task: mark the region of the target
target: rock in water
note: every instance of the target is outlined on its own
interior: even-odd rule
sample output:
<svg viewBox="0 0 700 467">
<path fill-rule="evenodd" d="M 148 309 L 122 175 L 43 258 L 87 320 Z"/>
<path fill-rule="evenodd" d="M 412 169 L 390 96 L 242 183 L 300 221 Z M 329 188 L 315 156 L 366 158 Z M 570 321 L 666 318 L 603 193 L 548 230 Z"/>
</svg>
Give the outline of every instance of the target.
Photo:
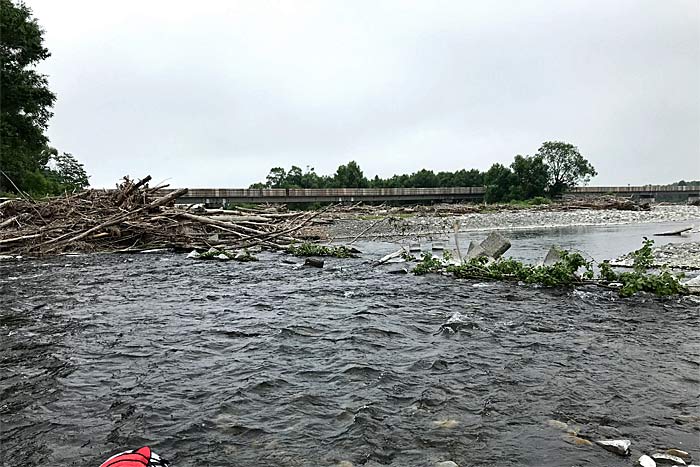
<svg viewBox="0 0 700 467">
<path fill-rule="evenodd" d="M 662 453 L 656 453 L 651 456 L 657 464 L 676 465 L 684 466 L 687 465 L 685 461 L 682 458 L 668 454 Z"/>
<path fill-rule="evenodd" d="M 600 440 L 595 443 L 607 450 L 622 456 L 626 456 L 630 454 L 631 440 Z"/>
<path fill-rule="evenodd" d="M 641 467 L 656 467 L 656 463 L 652 458 L 647 455 L 643 455 L 638 459 L 637 464 Z"/>
<path fill-rule="evenodd" d="M 323 268 L 324 266 L 324 261 L 323 259 L 311 258 L 307 258 L 304 263 L 304 266 L 309 266 L 319 268 Z"/>
<path fill-rule="evenodd" d="M 443 461 L 435 464 L 435 467 L 460 467 L 455 462 L 451 461 Z"/>
<path fill-rule="evenodd" d="M 201 255 L 197 250 L 192 250 L 187 256 L 188 259 L 199 259 Z"/>
<path fill-rule="evenodd" d="M 510 241 L 503 236 L 497 232 L 491 232 L 484 241 L 481 242 L 480 246 L 484 251 L 486 255 L 491 257 L 497 259 L 511 247 Z"/>
<path fill-rule="evenodd" d="M 226 261 L 231 259 L 229 256 L 224 253 L 222 253 L 218 255 L 217 254 L 216 258 L 223 261 Z"/>
<path fill-rule="evenodd" d="M 388 274 L 408 274 L 409 271 L 407 267 L 401 265 L 395 266 L 397 265 L 392 265 L 392 267 L 388 268 L 387 271 Z"/>
<path fill-rule="evenodd" d="M 686 463 L 691 461 L 692 460 L 692 456 L 687 452 L 682 450 L 671 448 L 672 449 L 667 449 L 665 452 L 666 454 L 678 457 L 684 460 Z"/>
</svg>

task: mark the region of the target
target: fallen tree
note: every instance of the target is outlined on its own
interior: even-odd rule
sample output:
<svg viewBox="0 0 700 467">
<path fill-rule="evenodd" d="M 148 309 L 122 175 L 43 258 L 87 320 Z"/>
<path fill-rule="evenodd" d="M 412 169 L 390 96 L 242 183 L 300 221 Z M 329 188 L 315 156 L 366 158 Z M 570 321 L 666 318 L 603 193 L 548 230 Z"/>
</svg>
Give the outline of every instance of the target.
<svg viewBox="0 0 700 467">
<path fill-rule="evenodd" d="M 181 250 L 206 249 L 213 247 L 240 249 L 257 246 L 275 250 L 286 250 L 294 243 L 304 238 L 304 228 L 324 211 L 290 213 L 281 208 L 268 207 L 225 210 L 208 210 L 198 206 L 175 206 L 175 200 L 187 192 L 186 188 L 165 193 L 160 191 L 164 186 L 149 187 L 150 175 L 138 181 L 125 177 L 115 190 L 87 190 L 62 196 L 36 200 L 28 198 L 5 201 L 0 206 L 0 255 L 41 255 L 80 252 L 127 252 L 161 248 Z"/>
</svg>

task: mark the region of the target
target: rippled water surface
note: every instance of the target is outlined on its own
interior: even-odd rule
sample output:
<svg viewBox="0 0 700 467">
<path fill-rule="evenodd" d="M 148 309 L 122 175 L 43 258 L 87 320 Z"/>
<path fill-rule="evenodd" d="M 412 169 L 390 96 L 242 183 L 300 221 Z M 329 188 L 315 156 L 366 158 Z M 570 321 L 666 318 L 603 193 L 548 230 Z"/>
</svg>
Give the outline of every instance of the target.
<svg viewBox="0 0 700 467">
<path fill-rule="evenodd" d="M 463 467 L 492 465 L 571 466 L 629 466 L 634 459 L 619 457 L 595 447 L 573 445 L 553 420 L 562 421 L 592 436 L 619 436 L 632 439 L 634 453 L 676 446 L 700 457 L 700 351 L 698 301 L 692 298 L 662 300 L 645 297 L 622 299 L 602 290 L 560 291 L 432 277 L 395 276 L 367 264 L 379 251 L 351 260 L 328 260 L 324 269 L 295 269 L 276 254 L 263 254 L 257 263 L 194 262 L 179 255 L 96 255 L 0 264 L 0 459 L 3 465 L 97 465 L 115 451 L 148 443 L 177 466 L 295 466 L 334 465 L 346 460 L 356 465 L 424 466 L 451 459 Z"/>
</svg>

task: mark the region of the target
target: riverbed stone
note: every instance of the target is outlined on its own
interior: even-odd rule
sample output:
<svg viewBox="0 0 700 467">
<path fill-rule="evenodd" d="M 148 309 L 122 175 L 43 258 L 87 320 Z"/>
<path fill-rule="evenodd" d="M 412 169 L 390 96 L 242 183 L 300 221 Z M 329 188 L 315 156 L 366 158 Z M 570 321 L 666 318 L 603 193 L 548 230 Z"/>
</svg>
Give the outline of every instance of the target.
<svg viewBox="0 0 700 467">
<path fill-rule="evenodd" d="M 626 456 L 630 454 L 631 441 L 626 439 L 621 440 L 599 440 L 595 442 L 597 444 L 607 450 L 614 453 L 622 456 Z"/>
<path fill-rule="evenodd" d="M 196 250 L 192 250 L 187 256 L 188 259 L 199 259 L 201 256 L 201 254 Z"/>
<path fill-rule="evenodd" d="M 437 462 L 434 467 L 459 467 L 459 465 L 453 461 L 450 460 L 446 461 Z"/>
<path fill-rule="evenodd" d="M 482 241 L 480 245 L 487 256 L 497 259 L 511 247 L 510 241 L 498 232 L 491 232 L 484 241 Z"/>
</svg>

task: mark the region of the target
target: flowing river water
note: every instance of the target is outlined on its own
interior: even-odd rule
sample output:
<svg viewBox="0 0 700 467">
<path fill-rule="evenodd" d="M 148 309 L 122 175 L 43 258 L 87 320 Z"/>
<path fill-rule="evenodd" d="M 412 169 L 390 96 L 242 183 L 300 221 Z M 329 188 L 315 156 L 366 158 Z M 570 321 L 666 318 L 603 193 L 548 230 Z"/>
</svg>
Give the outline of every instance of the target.
<svg viewBox="0 0 700 467">
<path fill-rule="evenodd" d="M 261 254 L 257 263 L 196 262 L 177 254 L 142 255 L 92 255 L 0 263 L 0 463 L 4 466 L 74 465 L 95 466 L 116 451 L 148 444 L 178 467 L 211 466 L 315 466 L 352 465 L 428 466 L 450 459 L 461 466 L 631 466 L 637 457 L 623 458 L 594 446 L 574 445 L 560 422 L 593 437 L 630 438 L 634 455 L 674 446 L 700 456 L 700 301 L 692 297 L 661 299 L 645 295 L 624 299 L 605 289 L 553 290 L 509 284 L 460 281 L 441 276 L 390 275 L 369 263 L 396 245 L 363 243 L 361 259 L 328 259 L 324 269 L 296 269 L 277 254 Z M 639 246 L 638 225 L 513 234 L 515 257 L 538 258 L 551 240 L 600 253 L 623 253 Z"/>
</svg>

